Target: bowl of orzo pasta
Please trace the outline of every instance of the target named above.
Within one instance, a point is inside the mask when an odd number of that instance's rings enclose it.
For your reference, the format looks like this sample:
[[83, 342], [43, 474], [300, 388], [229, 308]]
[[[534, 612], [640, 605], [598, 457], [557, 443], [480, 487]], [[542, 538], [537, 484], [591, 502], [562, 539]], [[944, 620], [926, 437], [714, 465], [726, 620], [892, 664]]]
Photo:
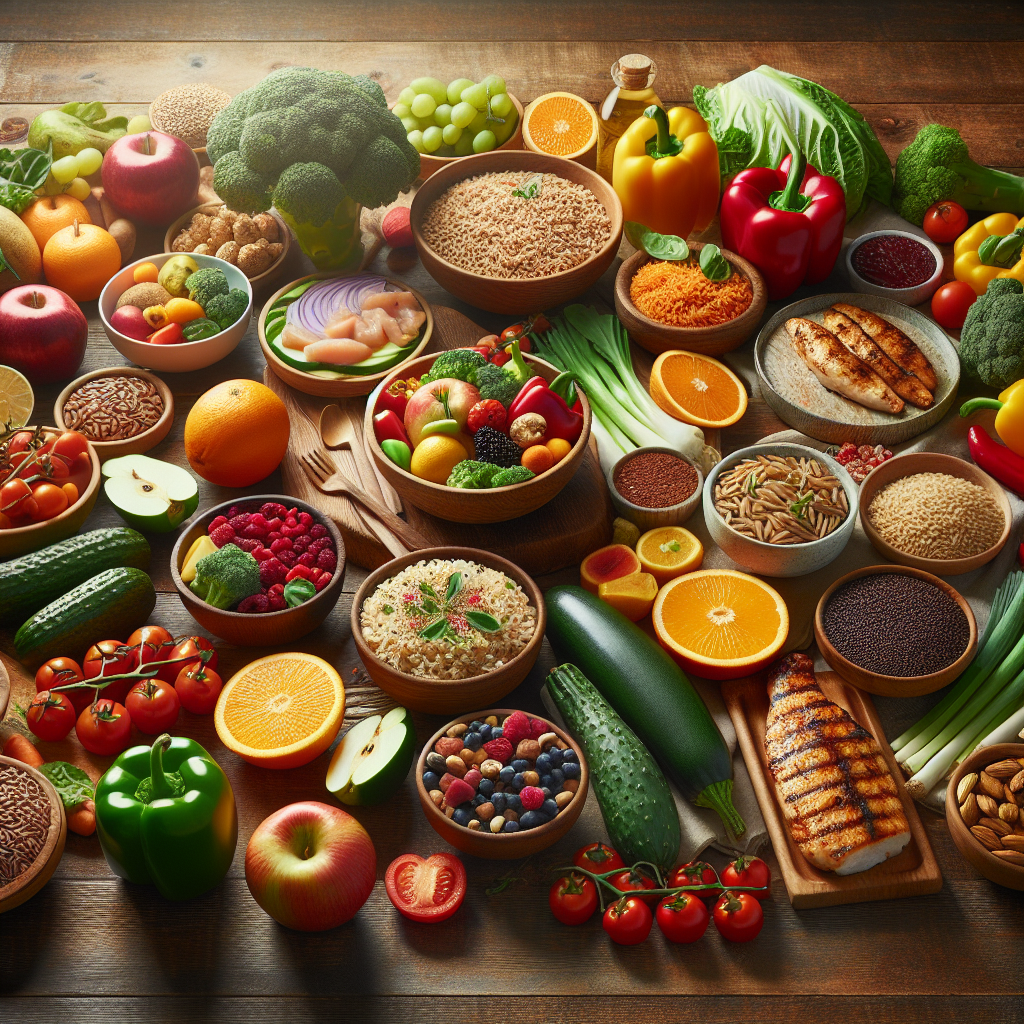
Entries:
[[429, 713], [456, 713], [468, 707], [486, 706], [513, 691], [531, 670], [539, 654], [546, 623], [543, 597], [537, 584], [517, 566], [499, 556], [481, 550], [458, 547], [437, 547], [409, 553], [384, 564], [367, 577], [354, 597], [350, 624], [357, 649], [372, 681], [406, 707]]

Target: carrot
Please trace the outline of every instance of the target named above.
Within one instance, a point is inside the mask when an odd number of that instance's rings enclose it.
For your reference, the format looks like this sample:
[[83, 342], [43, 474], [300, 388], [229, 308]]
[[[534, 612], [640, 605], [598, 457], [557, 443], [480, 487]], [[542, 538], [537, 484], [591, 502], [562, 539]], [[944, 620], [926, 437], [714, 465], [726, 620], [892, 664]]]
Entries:
[[66, 812], [68, 829], [80, 835], [87, 836], [94, 834], [96, 830], [96, 824], [95, 805], [93, 799], [88, 799]]
[[11, 734], [4, 744], [3, 751], [4, 755], [37, 768], [44, 764], [44, 759], [33, 744], [20, 733], [15, 732]]

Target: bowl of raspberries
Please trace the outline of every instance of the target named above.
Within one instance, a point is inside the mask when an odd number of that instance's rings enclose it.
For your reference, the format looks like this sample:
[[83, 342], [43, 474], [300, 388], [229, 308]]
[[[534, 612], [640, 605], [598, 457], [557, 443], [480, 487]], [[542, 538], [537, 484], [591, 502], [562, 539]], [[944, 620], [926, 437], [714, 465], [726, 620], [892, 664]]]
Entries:
[[267, 646], [290, 643], [316, 628], [330, 613], [341, 595], [345, 568], [345, 550], [341, 535], [333, 521], [311, 506], [290, 496], [262, 495], [225, 502], [195, 516], [176, 541], [171, 558], [171, 574], [185, 608], [206, 630], [223, 640], [241, 646]]

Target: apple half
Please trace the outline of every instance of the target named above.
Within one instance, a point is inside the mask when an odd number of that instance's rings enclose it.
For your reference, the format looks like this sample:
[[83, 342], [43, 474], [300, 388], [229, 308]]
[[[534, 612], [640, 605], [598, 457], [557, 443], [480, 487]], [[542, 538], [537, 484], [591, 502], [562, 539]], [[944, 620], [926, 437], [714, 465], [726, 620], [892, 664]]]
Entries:
[[124, 520], [139, 530], [159, 533], [172, 531], [197, 510], [199, 498], [197, 481], [191, 474], [178, 466], [142, 455], [128, 455], [103, 462], [104, 492]]
[[371, 715], [354, 725], [345, 735], [335, 750], [328, 769], [326, 781], [327, 789], [343, 803], [354, 807], [382, 803], [391, 797], [402, 784], [411, 766], [415, 750], [415, 733], [410, 714], [405, 708], [398, 707], [383, 715]]

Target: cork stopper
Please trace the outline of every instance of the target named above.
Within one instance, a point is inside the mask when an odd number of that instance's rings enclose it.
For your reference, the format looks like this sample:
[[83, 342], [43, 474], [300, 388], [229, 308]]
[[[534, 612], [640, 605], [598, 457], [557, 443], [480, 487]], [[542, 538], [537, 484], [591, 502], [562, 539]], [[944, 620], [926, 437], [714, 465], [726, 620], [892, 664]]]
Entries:
[[635, 53], [622, 56], [611, 68], [611, 75], [616, 84], [625, 90], [638, 91], [644, 89], [653, 84], [656, 73], [656, 66], [650, 58], [642, 54]]

